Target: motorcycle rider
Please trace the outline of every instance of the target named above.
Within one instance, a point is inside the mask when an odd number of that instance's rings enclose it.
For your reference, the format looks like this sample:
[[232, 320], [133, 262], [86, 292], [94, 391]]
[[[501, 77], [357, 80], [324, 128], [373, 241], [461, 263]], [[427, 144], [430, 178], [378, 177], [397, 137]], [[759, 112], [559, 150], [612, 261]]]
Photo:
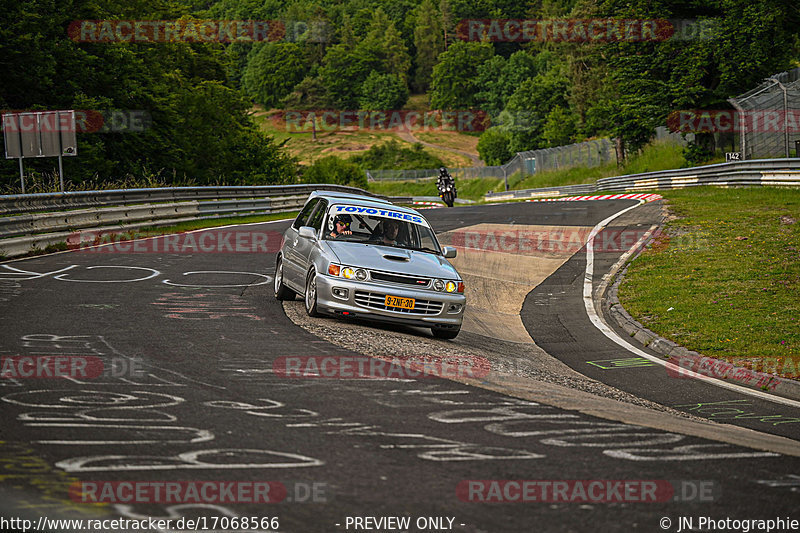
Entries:
[[[445, 167], [441, 167], [439, 170], [439, 176], [437, 182], [437, 187], [440, 193], [439, 195], [450, 207], [457, 194], [454, 178], [449, 173]], [[448, 189], [448, 185], [452, 192], [447, 193]]]

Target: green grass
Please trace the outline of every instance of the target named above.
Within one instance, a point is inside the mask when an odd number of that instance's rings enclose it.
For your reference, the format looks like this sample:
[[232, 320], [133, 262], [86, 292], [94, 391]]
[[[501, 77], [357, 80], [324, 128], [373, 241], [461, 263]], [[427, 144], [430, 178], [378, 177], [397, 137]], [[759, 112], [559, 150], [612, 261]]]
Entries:
[[664, 233], [643, 253], [631, 263], [619, 294], [621, 304], [638, 320], [655, 332], [703, 355], [724, 359], [762, 371], [777, 371], [787, 377], [800, 378], [800, 190], [772, 188], [726, 189], [701, 187], [660, 193], [667, 199], [670, 211], [679, 218], [667, 223]]
[[137, 230], [137, 234], [145, 234], [141, 236], [148, 236], [169, 234], [190, 231], [198, 229], [210, 228], [235, 224], [240, 224], [264, 222], [286, 219], [295, 219], [299, 211], [291, 211], [293, 212], [276, 213], [265, 215], [252, 215], [236, 217], [229, 217], [192, 221], [188, 221], [169, 226], [161, 226], [145, 227]]
[[[618, 167], [615, 162], [593, 168], [576, 167], [542, 172], [529, 176], [513, 185], [512, 189], [519, 189], [538, 188], [593, 183], [601, 178], [679, 168], [684, 164], [681, 146], [657, 143], [646, 146], [641, 152], [630, 157], [622, 167]], [[517, 180], [511, 178], [512, 183]], [[711, 162], [720, 162], [715, 160]]]
[[[438, 196], [435, 179], [426, 182], [396, 181], [369, 182], [368, 187], [369, 192], [390, 196]], [[490, 190], [499, 191], [504, 190], [503, 179], [485, 178], [483, 179], [457, 180], [457, 187], [458, 197], [477, 201], [482, 200], [484, 195]]]

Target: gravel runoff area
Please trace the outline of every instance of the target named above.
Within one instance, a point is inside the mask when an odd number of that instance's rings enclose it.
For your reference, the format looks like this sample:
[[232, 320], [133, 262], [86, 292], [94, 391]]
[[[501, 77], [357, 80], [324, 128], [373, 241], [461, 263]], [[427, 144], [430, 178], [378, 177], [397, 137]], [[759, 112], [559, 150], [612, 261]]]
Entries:
[[358, 320], [334, 318], [311, 318], [306, 314], [302, 300], [283, 302], [285, 313], [292, 322], [318, 337], [338, 346], [369, 356], [377, 358], [435, 356], [455, 359], [481, 357], [489, 361], [492, 375], [505, 374], [529, 380], [534, 388], [537, 382], [544, 382], [667, 413], [687, 419], [708, 423], [709, 421], [633, 395], [584, 376], [552, 357], [535, 344], [513, 343], [462, 331], [455, 340], [447, 341], [433, 339], [427, 329], [382, 324]]

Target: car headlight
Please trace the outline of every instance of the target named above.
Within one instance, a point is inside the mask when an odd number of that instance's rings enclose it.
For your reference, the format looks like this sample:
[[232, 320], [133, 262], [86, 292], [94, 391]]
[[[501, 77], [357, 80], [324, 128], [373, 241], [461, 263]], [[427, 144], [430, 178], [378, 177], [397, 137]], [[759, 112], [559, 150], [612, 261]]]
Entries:
[[435, 279], [433, 283], [433, 286], [434, 290], [441, 292], [445, 289], [445, 282], [439, 279]]
[[353, 279], [356, 275], [356, 270], [351, 267], [346, 267], [342, 268], [341, 273], [342, 277], [343, 277], [347, 279]]
[[455, 292], [458, 287], [457, 283], [453, 281], [447, 281], [445, 288], [446, 292], [451, 293]]
[[367, 278], [367, 274], [366, 270], [362, 269], [357, 269], [355, 272], [355, 276], [357, 280], [362, 281], [366, 280]]

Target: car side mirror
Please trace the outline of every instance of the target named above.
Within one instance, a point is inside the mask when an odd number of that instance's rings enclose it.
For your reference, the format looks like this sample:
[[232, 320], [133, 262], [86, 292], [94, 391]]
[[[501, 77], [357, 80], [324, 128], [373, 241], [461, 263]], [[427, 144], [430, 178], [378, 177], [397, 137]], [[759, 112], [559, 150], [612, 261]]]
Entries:
[[443, 246], [443, 253], [445, 258], [455, 258], [457, 255], [457, 249], [454, 247], [449, 246], [445, 246], [444, 248]]
[[299, 229], [299, 236], [304, 238], [311, 239], [316, 239], [316, 231], [313, 227], [309, 226], [301, 226]]

